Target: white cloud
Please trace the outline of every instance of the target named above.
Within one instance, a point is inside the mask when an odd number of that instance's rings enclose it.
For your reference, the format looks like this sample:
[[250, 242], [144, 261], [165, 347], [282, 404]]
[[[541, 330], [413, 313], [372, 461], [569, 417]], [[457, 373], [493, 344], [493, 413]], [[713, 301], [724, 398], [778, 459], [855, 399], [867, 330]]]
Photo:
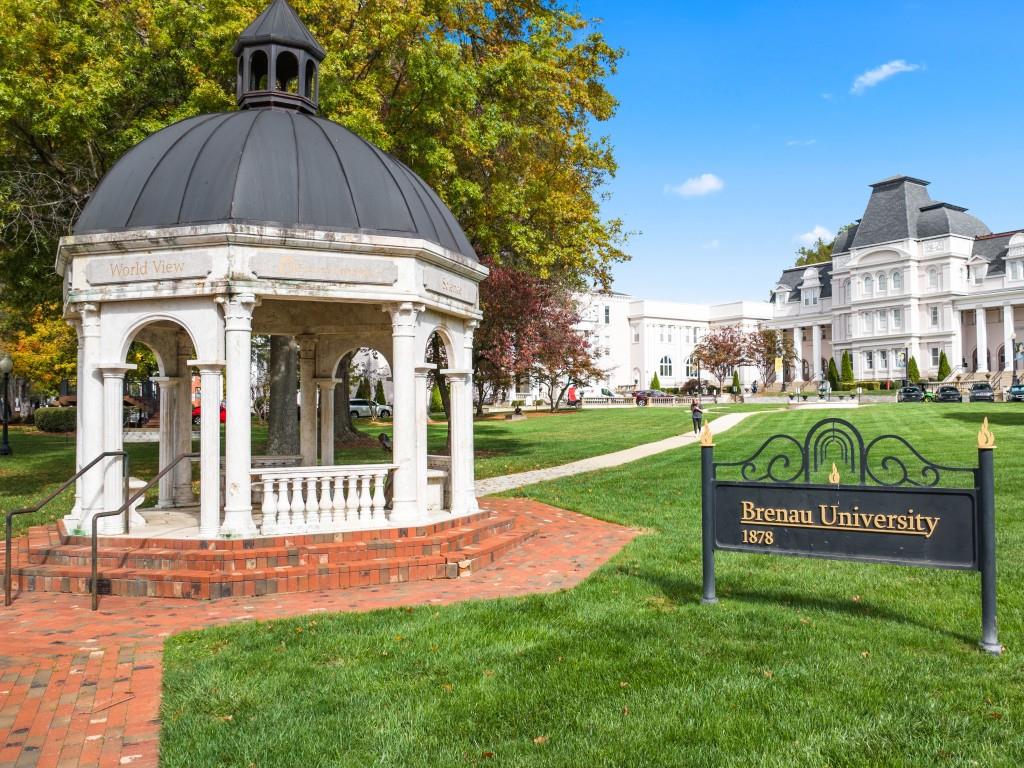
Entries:
[[695, 197], [704, 196], [722, 190], [724, 186], [724, 181], [713, 173], [704, 173], [699, 176], [693, 177], [678, 185], [666, 185], [665, 192], [683, 197]]
[[718, 249], [720, 246], [720, 242], [717, 238], [709, 241], [705, 243], [700, 247], [703, 249]]
[[826, 92], [821, 94], [821, 99], [829, 101], [833, 100], [833, 94], [831, 93]]
[[865, 72], [855, 79], [850, 90], [851, 94], [860, 95], [870, 88], [899, 73], [912, 72], [919, 70], [921, 66], [917, 64], [910, 64], [902, 59], [897, 59]]
[[792, 147], [801, 146], [810, 146], [816, 144], [816, 139], [806, 139], [804, 140], [794, 139], [786, 141], [786, 146]]
[[812, 246], [819, 238], [827, 243], [833, 240], [835, 236], [830, 230], [820, 225], [816, 225], [808, 232], [795, 236], [795, 239], [806, 246]]

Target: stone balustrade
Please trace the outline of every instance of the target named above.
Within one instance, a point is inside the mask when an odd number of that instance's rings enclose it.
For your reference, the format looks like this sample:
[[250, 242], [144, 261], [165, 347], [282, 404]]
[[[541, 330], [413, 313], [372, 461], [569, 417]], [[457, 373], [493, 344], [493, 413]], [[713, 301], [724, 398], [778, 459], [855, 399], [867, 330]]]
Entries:
[[252, 470], [253, 482], [263, 487], [261, 534], [268, 535], [332, 531], [385, 523], [385, 483], [389, 474], [398, 465], [390, 464], [367, 464], [365, 465], [261, 468]]

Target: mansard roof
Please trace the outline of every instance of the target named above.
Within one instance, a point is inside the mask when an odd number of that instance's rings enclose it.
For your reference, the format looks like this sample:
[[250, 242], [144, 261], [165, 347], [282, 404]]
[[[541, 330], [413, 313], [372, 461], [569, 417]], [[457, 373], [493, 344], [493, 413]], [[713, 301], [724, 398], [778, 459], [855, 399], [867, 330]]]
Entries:
[[918, 218], [917, 231], [917, 237], [922, 238], [952, 234], [974, 237], [984, 236], [990, 234], [990, 230], [982, 221], [967, 213], [965, 208], [947, 203], [939, 202], [922, 207]]
[[833, 247], [832, 252], [833, 256], [841, 253], [845, 253], [849, 251], [856, 235], [860, 220], [846, 229], [838, 233], [833, 243]]
[[[831, 285], [832, 261], [810, 265], [795, 267], [784, 270], [776, 284], [787, 287], [790, 291], [789, 301], [795, 303], [801, 300], [800, 291], [803, 287], [804, 275], [808, 268], [817, 270], [818, 279], [820, 288], [819, 298], [827, 298], [832, 296]], [[769, 300], [772, 304], [777, 300], [774, 291]]]
[[1005, 261], [1010, 241], [1015, 235], [1024, 231], [1023, 229], [978, 237], [973, 243], [972, 256], [984, 259], [989, 262], [988, 275], [997, 275], [1005, 273]]

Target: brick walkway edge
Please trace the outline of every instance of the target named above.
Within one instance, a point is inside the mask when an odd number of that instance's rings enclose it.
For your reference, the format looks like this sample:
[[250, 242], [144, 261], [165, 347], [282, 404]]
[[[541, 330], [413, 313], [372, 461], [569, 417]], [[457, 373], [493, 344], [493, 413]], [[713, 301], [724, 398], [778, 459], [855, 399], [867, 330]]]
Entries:
[[78, 768], [129, 765], [150, 768], [158, 765], [159, 713], [163, 642], [174, 633], [242, 620], [266, 620], [324, 611], [361, 611], [416, 604], [443, 604], [472, 599], [488, 599], [570, 588], [581, 581], [637, 535], [636, 531], [524, 499], [488, 499], [484, 500], [485, 508], [528, 516], [540, 527], [539, 535], [486, 569], [465, 578], [252, 598], [229, 598], [211, 602], [142, 598], [104, 597], [98, 612], [90, 612], [88, 596], [25, 592], [11, 608], [0, 611], [0, 768]]

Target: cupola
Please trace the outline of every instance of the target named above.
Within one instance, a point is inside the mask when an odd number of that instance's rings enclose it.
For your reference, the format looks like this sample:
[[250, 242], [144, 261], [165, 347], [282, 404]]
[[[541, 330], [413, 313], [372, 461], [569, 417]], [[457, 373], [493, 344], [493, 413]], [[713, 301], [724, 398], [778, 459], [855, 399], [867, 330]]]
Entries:
[[318, 86], [319, 66], [326, 53], [286, 0], [275, 0], [241, 33], [232, 50], [237, 58], [237, 77], [236, 94], [241, 109], [270, 106], [286, 108], [316, 114], [318, 109]]

